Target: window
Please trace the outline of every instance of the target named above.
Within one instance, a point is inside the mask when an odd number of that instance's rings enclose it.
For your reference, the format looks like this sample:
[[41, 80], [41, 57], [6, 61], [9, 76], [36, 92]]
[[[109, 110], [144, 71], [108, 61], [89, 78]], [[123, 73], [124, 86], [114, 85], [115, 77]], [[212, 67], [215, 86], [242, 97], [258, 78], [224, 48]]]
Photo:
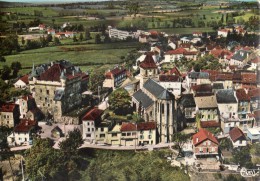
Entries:
[[117, 137], [117, 133], [112, 133], [112, 137]]
[[42, 93], [42, 89], [40, 89], [41, 94]]
[[208, 119], [210, 119], [210, 115], [208, 115]]
[[131, 136], [131, 133], [127, 133], [127, 136]]
[[101, 132], [105, 131], [104, 130], [104, 128], [101, 128]]
[[208, 141], [208, 145], [211, 145], [211, 141]]
[[105, 138], [105, 134], [100, 134], [100, 138]]
[[92, 133], [94, 130], [94, 128], [92, 128]]
[[88, 128], [88, 132], [90, 132], [90, 128]]
[[164, 104], [161, 104], [161, 109], [162, 107], [161, 111], [162, 109], [161, 113], [164, 114]]
[[126, 133], [122, 133], [122, 136], [126, 136]]
[[152, 139], [152, 135], [150, 135], [149, 134], [148, 139]]
[[242, 140], [239, 140], [239, 144], [242, 144]]
[[87, 122], [88, 127], [89, 126], [89, 122]]
[[132, 132], [132, 136], [135, 136], [136, 134], [136, 132]]
[[42, 97], [39, 97], [39, 100], [42, 100]]
[[49, 90], [46, 90], [46, 94], [49, 95]]
[[86, 134], [86, 137], [91, 137], [91, 134]]
[[140, 135], [140, 139], [143, 139], [145, 137], [142, 135]]

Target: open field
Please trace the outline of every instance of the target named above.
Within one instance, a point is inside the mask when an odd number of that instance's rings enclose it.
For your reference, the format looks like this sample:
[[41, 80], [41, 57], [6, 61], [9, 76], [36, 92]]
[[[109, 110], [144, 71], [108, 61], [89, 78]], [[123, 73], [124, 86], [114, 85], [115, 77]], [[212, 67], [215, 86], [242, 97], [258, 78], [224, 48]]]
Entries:
[[167, 33], [168, 34], [192, 34], [194, 32], [198, 32], [196, 31], [203, 32], [214, 32], [214, 30], [213, 29], [209, 27], [210, 28], [170, 28], [154, 29], [150, 29], [153, 30]]

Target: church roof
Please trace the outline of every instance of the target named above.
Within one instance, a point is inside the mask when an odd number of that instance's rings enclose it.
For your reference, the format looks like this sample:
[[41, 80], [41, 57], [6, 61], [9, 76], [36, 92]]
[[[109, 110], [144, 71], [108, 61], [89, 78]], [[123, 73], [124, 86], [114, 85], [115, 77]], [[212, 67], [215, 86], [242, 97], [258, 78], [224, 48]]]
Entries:
[[151, 79], [149, 79], [144, 83], [143, 88], [144, 88], [152, 94], [153, 96], [158, 97], [161, 95], [161, 94], [165, 89], [160, 85], [153, 80]]
[[141, 62], [140, 67], [144, 69], [156, 69], [157, 67], [157, 65], [156, 65], [154, 60], [151, 54], [147, 54], [144, 60], [144, 61]]
[[151, 98], [144, 93], [140, 88], [138, 91], [133, 94], [134, 99], [140, 103], [141, 101], [142, 106], [145, 108], [147, 108], [151, 106], [154, 102]]
[[165, 89], [157, 98], [163, 100], [170, 100], [174, 99], [174, 95], [170, 93], [170, 92]]

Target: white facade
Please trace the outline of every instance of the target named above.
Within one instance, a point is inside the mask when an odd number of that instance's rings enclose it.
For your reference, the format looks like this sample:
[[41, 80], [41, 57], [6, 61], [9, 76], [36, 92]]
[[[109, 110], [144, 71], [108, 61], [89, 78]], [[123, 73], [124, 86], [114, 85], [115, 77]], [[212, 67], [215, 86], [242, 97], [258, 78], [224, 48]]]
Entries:
[[26, 116], [26, 114], [28, 110], [27, 101], [25, 99], [21, 98], [19, 98], [16, 103], [17, 104], [19, 105], [20, 117], [21, 118], [25, 118]]
[[133, 34], [129, 32], [116, 29], [109, 29], [109, 37], [112, 38], [117, 38], [123, 40], [127, 39], [128, 37], [133, 38]]
[[92, 143], [93, 142], [95, 141], [95, 126], [94, 121], [87, 121], [83, 120], [83, 137], [82, 135], [83, 139], [84, 139]]
[[218, 36], [225, 37], [227, 37], [228, 33], [228, 31], [226, 30], [218, 30]]
[[230, 139], [232, 143], [234, 148], [237, 147], [242, 147], [247, 145], [247, 144], [246, 140], [238, 140], [234, 142], [232, 141], [234, 140]]
[[21, 80], [20, 79], [14, 83], [14, 86], [15, 88], [24, 89], [26, 88], [26, 83], [25, 83]]
[[170, 92], [171, 92], [175, 95], [173, 96], [180, 96], [181, 94], [182, 82], [159, 82], [157, 83], [166, 89]]

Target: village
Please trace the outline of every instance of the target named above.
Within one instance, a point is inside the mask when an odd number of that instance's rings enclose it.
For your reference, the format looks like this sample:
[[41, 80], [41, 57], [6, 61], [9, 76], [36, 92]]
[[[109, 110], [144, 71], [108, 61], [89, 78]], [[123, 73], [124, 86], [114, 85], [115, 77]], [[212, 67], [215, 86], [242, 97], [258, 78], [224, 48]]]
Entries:
[[[14, 97], [2, 105], [0, 110], [1, 126], [13, 127], [13, 132], [7, 137], [8, 143], [12, 150], [29, 148], [33, 143], [33, 137], [49, 138], [55, 140], [57, 149], [59, 141], [63, 140], [69, 132], [76, 128], [81, 131], [84, 142], [83, 146], [92, 147], [99, 146], [103, 149], [129, 149], [153, 149], [157, 146], [174, 148], [180, 141], [176, 140], [176, 135], [188, 135], [180, 149], [184, 153], [184, 163], [192, 165], [202, 164], [200, 169], [211, 170], [219, 170], [226, 157], [230, 157], [231, 151], [223, 146], [226, 141], [231, 150], [238, 149], [260, 142], [260, 120], [259, 99], [260, 95], [259, 80], [259, 48], [244, 46], [234, 41], [230, 42], [226, 48], [211, 39], [206, 33], [196, 32], [188, 36], [183, 37], [152, 31], [148, 32], [139, 30], [135, 32], [129, 32], [116, 29], [109, 26], [108, 31], [109, 37], [125, 40], [129, 38], [136, 39], [141, 43], [149, 44], [149, 50], [143, 51], [141, 56], [132, 62], [135, 75], [123, 65], [115, 65], [114, 69], [103, 72], [105, 79], [98, 85], [98, 95], [88, 90], [89, 73], [81, 71], [79, 67], [75, 66], [68, 60], [61, 60], [39, 65], [34, 65], [30, 73], [23, 76], [16, 81], [13, 86], [17, 89], [29, 90], [30, 94], [19, 97]], [[217, 30], [217, 39], [226, 38], [232, 34], [244, 36], [246, 32], [240, 24]], [[207, 65], [216, 64], [216, 69], [200, 69], [195, 63], [189, 70], [186, 65], [204, 57]], [[164, 51], [162, 37], [167, 40], [168, 46], [171, 50]], [[55, 36], [69, 36], [66, 32], [55, 34]], [[187, 156], [193, 161], [185, 161]], [[126, 102], [119, 104], [123, 98]]]

